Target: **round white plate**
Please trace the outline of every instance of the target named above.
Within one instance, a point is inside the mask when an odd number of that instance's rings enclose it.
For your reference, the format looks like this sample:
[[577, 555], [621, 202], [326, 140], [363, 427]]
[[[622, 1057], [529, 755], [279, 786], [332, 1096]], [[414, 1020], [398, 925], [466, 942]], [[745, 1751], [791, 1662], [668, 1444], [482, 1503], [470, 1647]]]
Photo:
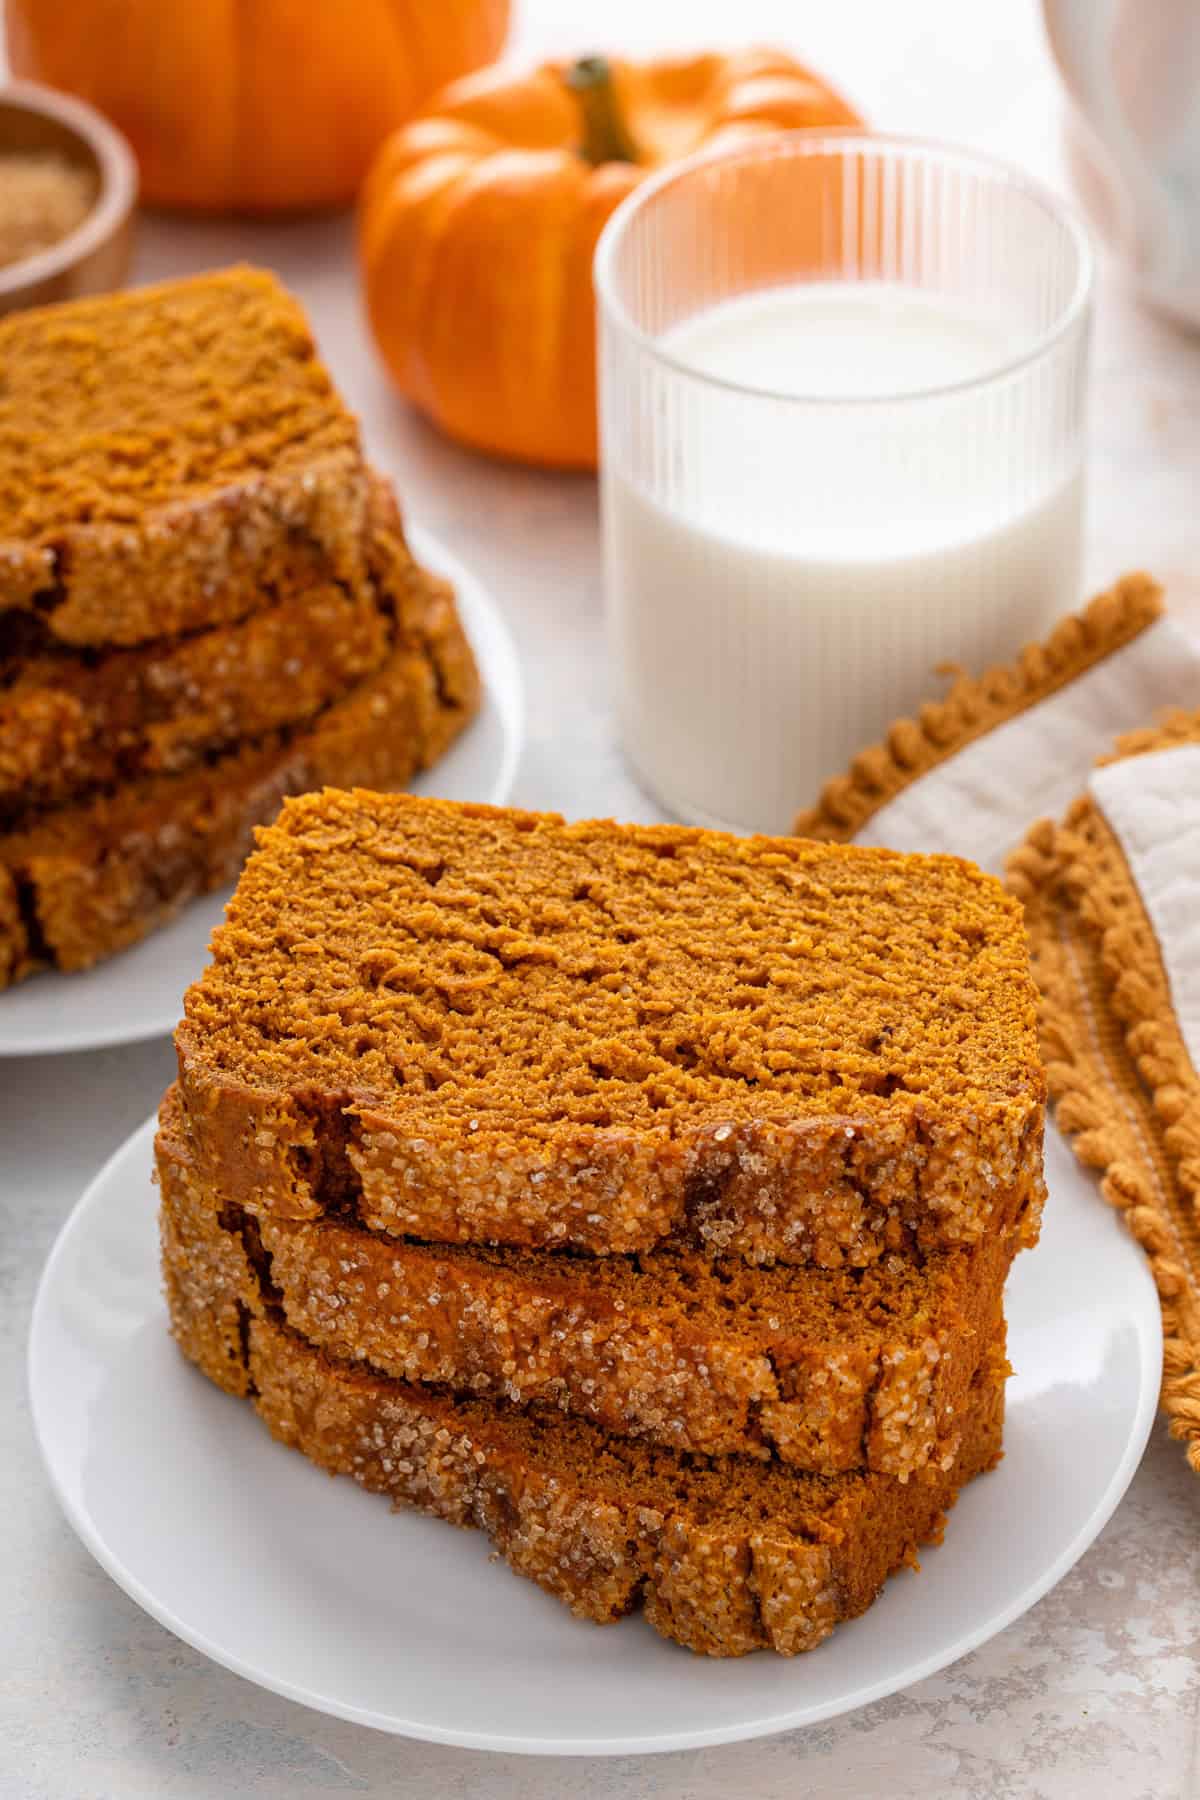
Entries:
[[[0, 994], [0, 1057], [86, 1050], [139, 1041], [172, 1032], [179, 1018], [182, 993], [205, 966], [210, 935], [222, 918], [232, 888], [193, 901], [173, 922], [137, 945], [87, 971], [68, 974], [45, 972]], [[458, 800], [504, 804], [512, 790], [524, 727], [523, 689], [515, 647], [503, 617], [483, 587], [436, 538], [406, 523], [406, 535], [417, 559], [455, 584], [461, 617], [477, 658], [484, 687], [481, 713], [441, 760], [412, 783], [413, 791]]]
[[1011, 1380], [1005, 1461], [962, 1494], [941, 1547], [924, 1552], [922, 1573], [897, 1575], [872, 1610], [810, 1654], [788, 1661], [763, 1652], [734, 1662], [696, 1658], [661, 1639], [637, 1616], [603, 1629], [574, 1619], [559, 1603], [489, 1558], [484, 1538], [411, 1513], [393, 1514], [385, 1501], [320, 1471], [272, 1441], [248, 1405], [224, 1396], [185, 1363], [168, 1337], [158, 1274], [150, 1122], [113, 1157], [77, 1206], [48, 1261], [34, 1309], [29, 1366], [33, 1420], [52, 1483], [72, 1525], [106, 1571], [149, 1613], [187, 1642], [243, 1676], [304, 1704], [376, 1728], [461, 1746], [533, 1753], [626, 1754], [722, 1743], [814, 1723], [891, 1693], [950, 1663], [1015, 1619], [1065, 1574], [1106, 1522], [1136, 1468], [1155, 1412], [1162, 1358], [1157, 1297], [1141, 1253], [1056, 1134], [1047, 1143], [1051, 1199], [1041, 1248], [1019, 1258], [1009, 1290]]

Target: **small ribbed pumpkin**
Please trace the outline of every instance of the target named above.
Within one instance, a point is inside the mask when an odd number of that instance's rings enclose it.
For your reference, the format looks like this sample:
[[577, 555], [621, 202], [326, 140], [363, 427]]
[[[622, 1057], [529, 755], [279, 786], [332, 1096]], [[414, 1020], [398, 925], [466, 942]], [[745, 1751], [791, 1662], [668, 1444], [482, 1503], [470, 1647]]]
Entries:
[[368, 315], [383, 358], [399, 390], [452, 437], [479, 449], [548, 467], [596, 467], [595, 335], [591, 264], [597, 239], [610, 214], [647, 171], [750, 132], [860, 124], [853, 109], [824, 82], [783, 52], [754, 50], [636, 64], [588, 58], [573, 64], [548, 64], [525, 76], [499, 67], [454, 83], [384, 144], [365, 184], [360, 205], [360, 257]]
[[153, 204], [217, 211], [264, 211], [323, 207], [351, 202], [379, 143], [445, 84], [492, 61], [503, 47], [511, 0], [356, 0], [348, 7], [325, 0], [7, 0], [8, 54], [13, 72], [80, 95], [110, 117], [129, 137], [139, 161], [143, 198]]

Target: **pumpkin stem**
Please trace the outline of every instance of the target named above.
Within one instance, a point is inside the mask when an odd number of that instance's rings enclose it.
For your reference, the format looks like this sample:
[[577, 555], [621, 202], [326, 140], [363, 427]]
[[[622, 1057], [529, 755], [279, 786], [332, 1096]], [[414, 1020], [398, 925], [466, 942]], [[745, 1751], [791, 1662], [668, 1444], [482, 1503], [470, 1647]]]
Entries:
[[638, 148], [620, 110], [609, 64], [605, 57], [594, 55], [579, 59], [566, 70], [565, 84], [577, 97], [581, 111], [583, 131], [579, 151], [585, 160], [596, 167], [609, 162], [638, 163]]

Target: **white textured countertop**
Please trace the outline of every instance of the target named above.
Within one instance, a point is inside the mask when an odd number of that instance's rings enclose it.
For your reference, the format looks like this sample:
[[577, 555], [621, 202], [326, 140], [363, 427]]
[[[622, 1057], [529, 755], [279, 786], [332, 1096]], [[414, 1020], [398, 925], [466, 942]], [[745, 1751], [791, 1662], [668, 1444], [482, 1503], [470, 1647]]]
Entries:
[[[0, 1617], [0, 1800], [223, 1800], [227, 1796], [402, 1796], [607, 1800], [802, 1800], [802, 1796], [990, 1800], [1174, 1800], [1200, 1795], [1200, 1483], [1158, 1427], [1129, 1494], [1094, 1547], [1053, 1593], [985, 1648], [909, 1691], [826, 1726], [730, 1749], [608, 1761], [543, 1761], [465, 1753], [393, 1739], [322, 1717], [250, 1686], [173, 1639], [111, 1584], [63, 1523], [37, 1463], [24, 1400], [24, 1346], [35, 1279], [63, 1218], [104, 1157], [152, 1110], [172, 1070], [169, 1044], [0, 1065], [0, 1511], [4, 1532], [4, 1605]], [[410, 514], [439, 535], [487, 581], [515, 630], [529, 690], [529, 733], [514, 798], [530, 805], [649, 819], [655, 810], [625, 775], [612, 733], [605, 694], [594, 483], [497, 468], [445, 445], [390, 398], [360, 326], [345, 221], [254, 229], [152, 222], [144, 227], [139, 274], [147, 278], [246, 257], [276, 265], [309, 305], [330, 364], [364, 421], [370, 452], [397, 475]], [[776, 39], [823, 66], [879, 125], [991, 147], [1059, 182], [1057, 93], [1032, 0], [841, 0], [835, 5], [797, 0], [608, 0], [599, 10], [576, 0], [524, 0], [517, 43], [559, 51]], [[1130, 566], [1147, 566], [1165, 581], [1174, 607], [1200, 627], [1200, 345], [1141, 313], [1107, 270], [1099, 294], [1094, 364], [1088, 581], [1099, 587]]]

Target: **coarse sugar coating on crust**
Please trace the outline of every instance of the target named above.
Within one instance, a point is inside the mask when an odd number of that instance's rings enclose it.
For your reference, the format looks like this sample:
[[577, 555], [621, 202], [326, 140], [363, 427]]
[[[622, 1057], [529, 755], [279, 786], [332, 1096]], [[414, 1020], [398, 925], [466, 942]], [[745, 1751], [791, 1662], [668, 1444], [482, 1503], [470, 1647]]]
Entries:
[[328, 1470], [454, 1523], [484, 1529], [515, 1571], [532, 1579], [582, 1617], [608, 1624], [641, 1605], [654, 1628], [699, 1653], [726, 1656], [766, 1647], [791, 1655], [823, 1642], [838, 1622], [867, 1610], [889, 1574], [915, 1560], [920, 1543], [940, 1540], [945, 1515], [965, 1481], [993, 1466], [1001, 1455], [1005, 1362], [1003, 1321], [998, 1319], [964, 1421], [954, 1466], [902, 1483], [882, 1474], [817, 1475], [748, 1457], [688, 1455], [616, 1436], [550, 1408], [458, 1397], [443, 1389], [393, 1380], [368, 1367], [344, 1365], [308, 1344], [269, 1311], [257, 1311], [243, 1298], [254, 1282], [238, 1233], [213, 1229], [205, 1208], [180, 1210], [169, 1178], [161, 1208], [164, 1273], [172, 1332], [183, 1354], [229, 1394], [248, 1395], [274, 1435]]
[[[936, 1253], [912, 1285], [929, 1289], [922, 1298], [888, 1288], [900, 1258], [888, 1258], [864, 1272], [868, 1296], [852, 1293], [854, 1271], [767, 1269], [652, 1251], [634, 1272], [619, 1258], [591, 1258], [564, 1272], [560, 1252], [476, 1251], [387, 1241], [331, 1222], [295, 1223], [266, 1218], [259, 1222], [260, 1240], [287, 1319], [302, 1336], [343, 1360], [366, 1362], [402, 1380], [438, 1383], [519, 1403], [547, 1401], [611, 1430], [685, 1450], [771, 1455], [804, 1470], [830, 1474], [866, 1467], [907, 1479], [914, 1470], [953, 1463], [969, 1392], [1011, 1259], [1011, 1239], [973, 1250]], [[974, 1268], [979, 1280], [968, 1292], [938, 1263], [949, 1259]], [[763, 1286], [749, 1304], [746, 1290], [757, 1281]]]
[[[0, 989], [50, 964], [64, 970], [82, 969], [140, 940], [172, 917], [190, 898], [232, 882], [251, 847], [255, 829], [274, 816], [284, 796], [328, 783], [366, 782], [376, 787], [400, 786], [439, 757], [476, 712], [479, 690], [473, 660], [452, 605], [436, 583], [429, 604], [444, 643], [394, 649], [383, 664], [299, 731], [272, 733], [182, 774], [149, 776], [82, 804], [48, 813], [37, 826], [0, 837]], [[438, 665], [441, 657], [453, 668], [449, 683]]]
[[920, 1543], [939, 1539], [946, 1513], [964, 1482], [995, 1464], [1001, 1453], [1005, 1364], [1001, 1325], [968, 1413], [954, 1466], [903, 1484], [880, 1474], [818, 1476], [740, 1456], [694, 1457], [605, 1434], [594, 1425], [548, 1409], [456, 1397], [441, 1389], [404, 1383], [330, 1359], [269, 1315], [254, 1315], [240, 1299], [230, 1232], [223, 1252], [200, 1254], [172, 1219], [169, 1199], [163, 1215], [164, 1272], [172, 1332], [182, 1352], [229, 1394], [249, 1395], [273, 1435], [328, 1470], [455, 1524], [483, 1528], [512, 1567], [597, 1624], [615, 1621], [641, 1604], [655, 1629], [699, 1653], [726, 1656], [768, 1647], [787, 1655], [813, 1648], [842, 1620], [866, 1610], [891, 1572], [914, 1560]]
[[468, 1250], [384, 1238], [338, 1220], [298, 1223], [244, 1214], [203, 1188], [181, 1133], [177, 1094], [164, 1097], [155, 1157], [165, 1203], [210, 1256], [229, 1231], [240, 1236], [246, 1261], [245, 1306], [278, 1308], [295, 1332], [341, 1361], [367, 1363], [384, 1374], [524, 1404], [551, 1403], [614, 1431], [687, 1450], [772, 1456], [812, 1472], [833, 1473], [867, 1467], [906, 1478], [929, 1465], [949, 1468], [957, 1451], [971, 1384], [993, 1331], [1014, 1242], [996, 1237], [973, 1249], [936, 1253], [922, 1265], [893, 1256], [865, 1271], [754, 1269], [742, 1262], [657, 1252], [638, 1258], [583, 1258], [554, 1252]]
[[339, 399], [296, 300], [266, 271], [234, 268], [119, 294], [17, 313], [0, 322], [0, 609], [34, 609], [55, 638], [74, 645], [127, 645], [230, 621], [256, 609], [279, 580], [296, 536], [319, 548], [334, 579], [360, 580], [368, 484], [356, 422]]
[[767, 1647], [787, 1656], [816, 1648], [840, 1622], [866, 1612], [890, 1574], [915, 1561], [920, 1544], [941, 1539], [946, 1514], [964, 1483], [994, 1466], [1002, 1451], [1003, 1378], [981, 1382], [953, 1468], [935, 1479], [902, 1484], [884, 1475], [815, 1476], [740, 1458], [691, 1458], [605, 1434], [583, 1421], [454, 1397], [335, 1363], [271, 1320], [249, 1321], [247, 1367], [256, 1408], [274, 1436], [334, 1473], [350, 1475], [364, 1487], [457, 1524], [484, 1529], [511, 1567], [596, 1624], [613, 1622], [639, 1606], [659, 1633], [700, 1654], [731, 1657]]
[[895, 1249], [952, 1247], [1022, 1223], [1033, 1236], [1040, 1199], [1044, 1082], [1036, 1044], [1036, 1008], [1019, 909], [993, 879], [961, 860], [661, 827], [567, 824], [555, 816], [347, 792], [289, 802], [245, 871], [205, 975], [189, 991], [177, 1042], [186, 1126], [206, 1181], [250, 1210], [304, 1219], [350, 1200], [370, 1227], [431, 1240], [631, 1252], [680, 1241], [762, 1260], [864, 1265]]

